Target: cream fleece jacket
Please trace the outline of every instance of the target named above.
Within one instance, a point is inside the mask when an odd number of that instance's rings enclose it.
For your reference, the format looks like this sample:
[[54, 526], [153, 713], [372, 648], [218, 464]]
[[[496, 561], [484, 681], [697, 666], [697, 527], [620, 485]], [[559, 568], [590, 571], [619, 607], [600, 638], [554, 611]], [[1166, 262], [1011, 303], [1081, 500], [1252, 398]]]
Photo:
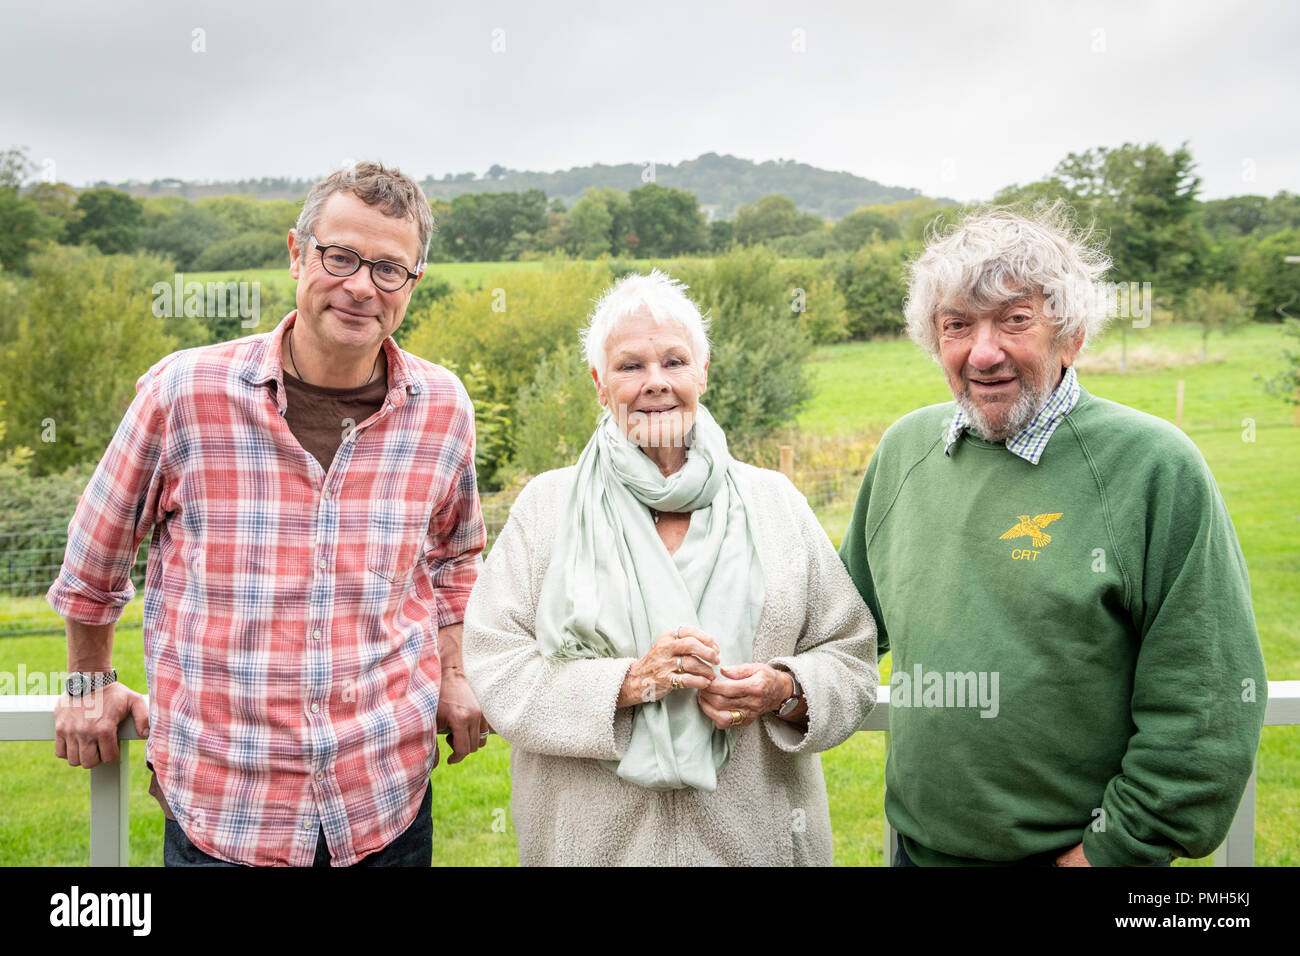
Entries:
[[795, 674], [809, 703], [806, 733], [771, 714], [737, 732], [732, 756], [720, 773], [717, 791], [650, 791], [625, 782], [598, 761], [620, 759], [629, 741], [632, 709], [614, 707], [632, 658], [549, 662], [538, 653], [533, 632], [536, 603], [557, 535], [565, 533], [566, 509], [576, 467], [540, 474], [520, 494], [471, 595], [464, 622], [465, 671], [488, 722], [512, 747], [512, 810], [522, 865], [830, 865], [833, 861], [832, 835], [819, 753], [847, 740], [875, 705], [877, 676], [874, 621], [805, 499], [782, 474], [741, 464], [737, 472], [753, 506], [757, 547], [767, 592], [754, 647], [754, 660], [783, 665]]

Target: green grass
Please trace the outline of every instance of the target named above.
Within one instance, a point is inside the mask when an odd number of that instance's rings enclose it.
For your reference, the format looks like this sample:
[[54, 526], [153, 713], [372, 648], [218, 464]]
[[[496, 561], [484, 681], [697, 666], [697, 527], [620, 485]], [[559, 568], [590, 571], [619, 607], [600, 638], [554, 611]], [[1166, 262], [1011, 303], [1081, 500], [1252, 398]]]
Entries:
[[[1292, 428], [1290, 407], [1264, 393], [1252, 376], [1271, 373], [1280, 362], [1281, 335], [1278, 326], [1253, 326], [1231, 336], [1211, 339], [1209, 361], [1199, 363], [1199, 331], [1186, 328], [1159, 328], [1129, 332], [1129, 349], [1135, 361], [1126, 375], [1106, 370], [1119, 339], [1113, 334], [1092, 348], [1094, 370], [1081, 367], [1081, 382], [1094, 393], [1173, 420], [1178, 379], [1185, 381], [1184, 427], [1206, 457], [1224, 494], [1250, 568], [1255, 608], [1270, 679], [1300, 679], [1300, 459], [1300, 429]], [[910, 409], [950, 397], [938, 367], [908, 342], [882, 342], [820, 348], [812, 360], [818, 395], [798, 421], [806, 432], [829, 435], [885, 426]], [[0, 864], [82, 864], [88, 857], [88, 777], [56, 760], [50, 743], [0, 744]], [[509, 824], [508, 746], [494, 738], [487, 751], [455, 766], [441, 765], [433, 772], [436, 864], [509, 864], [515, 861], [514, 836]], [[862, 734], [823, 756], [838, 863], [867, 865], [881, 864], [884, 740], [880, 734]], [[1300, 865], [1300, 727], [1265, 728], [1258, 763], [1256, 862], [1266, 865]], [[132, 763], [131, 846], [135, 865], [161, 863], [162, 813], [147, 795], [142, 746], [134, 746]], [[0, 671], [59, 672], [65, 665], [63, 638], [47, 636], [0, 640]], [[119, 633], [115, 661], [128, 684], [144, 687], [139, 623]], [[0, 602], [0, 624], [23, 615], [58, 624], [39, 597]], [[821, 517], [836, 540], [849, 520], [847, 509], [837, 507]], [[1247, 418], [1253, 422], [1255, 441], [1243, 441]], [[126, 611], [138, 622], [139, 598]], [[1204, 865], [1209, 861], [1179, 861], [1181, 865]], [[492, 826], [505, 819], [505, 833]], [[494, 262], [482, 274], [502, 269]]]

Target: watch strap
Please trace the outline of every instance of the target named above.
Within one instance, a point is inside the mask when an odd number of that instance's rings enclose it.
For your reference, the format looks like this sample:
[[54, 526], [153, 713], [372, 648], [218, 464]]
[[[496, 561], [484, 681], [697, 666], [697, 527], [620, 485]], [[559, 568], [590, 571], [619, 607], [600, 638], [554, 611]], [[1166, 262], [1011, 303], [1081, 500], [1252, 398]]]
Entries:
[[803, 696], [803, 691], [794, 673], [787, 668], [783, 667], [776, 668], [790, 677], [792, 684], [792, 694], [782, 701], [777, 711], [778, 716], [784, 716], [790, 713], [798, 707], [799, 702]]
[[118, 678], [115, 667], [105, 672], [73, 672], [65, 682], [65, 689], [69, 696], [78, 697], [116, 682]]

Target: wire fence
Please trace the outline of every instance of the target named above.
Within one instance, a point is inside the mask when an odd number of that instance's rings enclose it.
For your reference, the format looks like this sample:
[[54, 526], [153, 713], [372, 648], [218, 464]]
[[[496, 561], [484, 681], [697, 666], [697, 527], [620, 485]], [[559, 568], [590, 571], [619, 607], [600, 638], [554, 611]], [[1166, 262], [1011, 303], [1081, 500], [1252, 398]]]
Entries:
[[[59, 572], [67, 540], [67, 522], [54, 527], [0, 521], [0, 638], [64, 633], [63, 622], [42, 599]], [[838, 539], [846, 526], [865, 470], [865, 464], [861, 468], [839, 471], [794, 472], [792, 478], [833, 539]], [[514, 497], [514, 493], [490, 493], [482, 496], [481, 503], [489, 549], [505, 525]], [[141, 546], [132, 573], [132, 581], [139, 590], [143, 586], [148, 548], [147, 542]], [[140, 608], [137, 600], [129, 605], [119, 623], [120, 628], [139, 627]]]

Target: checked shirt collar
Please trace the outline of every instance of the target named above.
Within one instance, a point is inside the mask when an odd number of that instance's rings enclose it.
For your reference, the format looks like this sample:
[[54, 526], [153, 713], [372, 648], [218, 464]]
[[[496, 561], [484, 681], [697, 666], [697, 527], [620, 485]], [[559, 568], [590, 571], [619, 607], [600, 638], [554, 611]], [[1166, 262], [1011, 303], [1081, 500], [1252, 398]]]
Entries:
[[[287, 400], [283, 380], [282, 348], [285, 334], [298, 321], [296, 308], [286, 316], [269, 335], [260, 351], [253, 350], [239, 371], [240, 377], [254, 385], [274, 383], [276, 387], [277, 412], [282, 416], [287, 412]], [[382, 346], [387, 361], [389, 390], [386, 399], [396, 409], [405, 403], [407, 393], [418, 394], [421, 390], [421, 383], [413, 373], [400, 350], [390, 335], [383, 340]]]
[[[1014, 454], [1033, 464], [1038, 464], [1045, 447], [1061, 421], [1076, 405], [1081, 392], [1074, 367], [1066, 370], [1061, 382], [1048, 400], [1025, 428], [1005, 442], [1006, 448]], [[964, 430], [970, 426], [970, 420], [958, 405], [945, 439], [945, 455], [951, 457], [952, 450]]]

